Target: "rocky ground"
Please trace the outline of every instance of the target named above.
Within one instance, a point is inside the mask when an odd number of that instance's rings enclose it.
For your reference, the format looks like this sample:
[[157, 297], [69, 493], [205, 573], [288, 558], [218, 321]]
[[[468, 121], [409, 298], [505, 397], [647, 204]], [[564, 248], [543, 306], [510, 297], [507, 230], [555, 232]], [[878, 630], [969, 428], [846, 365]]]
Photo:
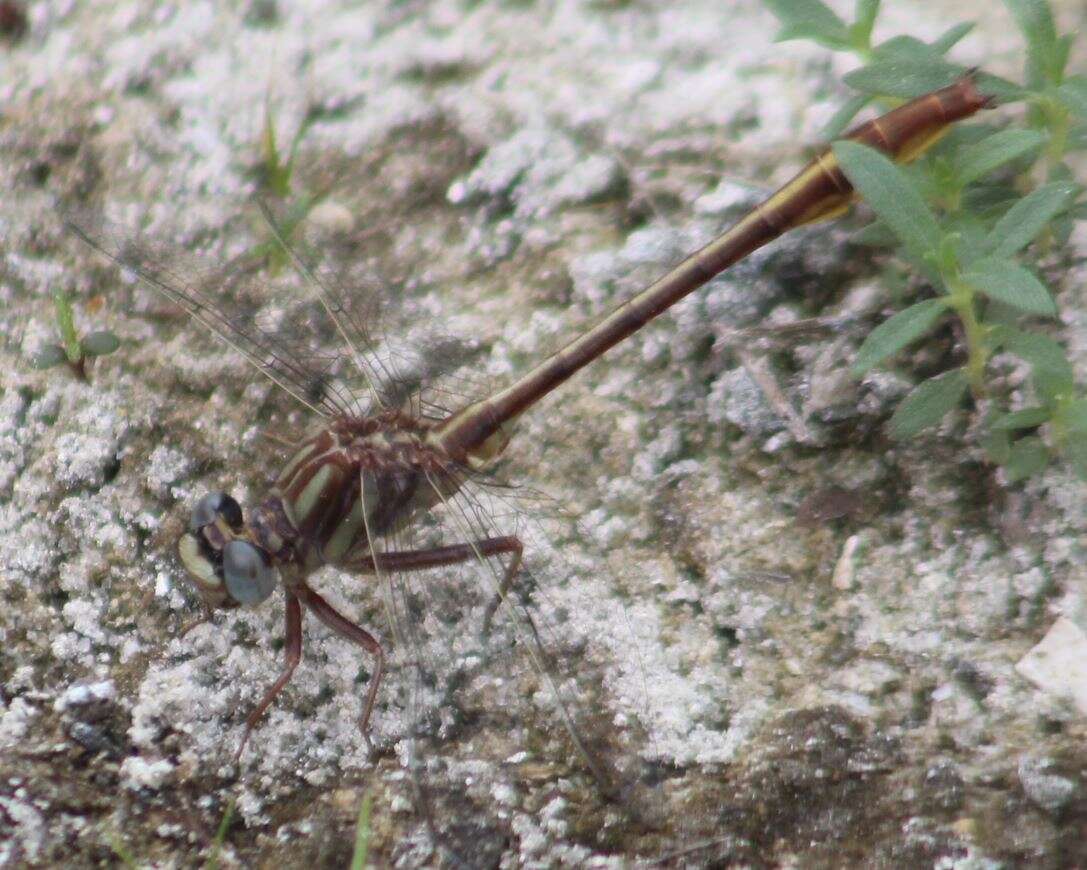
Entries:
[[[324, 194], [308, 224], [360, 294], [388, 297], [377, 334], [452, 373], [436, 382], [461, 396], [502, 384], [717, 233], [796, 169], [848, 92], [839, 82], [849, 60], [800, 43], [772, 44], [776, 21], [756, 2], [495, 4], [29, 4], [27, 28], [0, 43], [0, 373], [0, 866], [201, 865], [229, 804], [236, 807], [218, 856], [222, 866], [346, 866], [363, 797], [372, 799], [372, 864], [631, 865], [1055, 867], [1087, 864], [1084, 485], [1060, 466], [1012, 487], [982, 459], [965, 414], [905, 445], [888, 440], [882, 425], [916, 371], [914, 358], [857, 384], [847, 367], [862, 337], [894, 304], [869, 251], [849, 242], [862, 217], [796, 232], [712, 283], [523, 416], [498, 471], [516, 490], [480, 489], [479, 505], [525, 538], [532, 579], [517, 590], [536, 623], [547, 667], [534, 667], [532, 631], [507, 605], [489, 645], [478, 634], [491, 577], [478, 565], [408, 579], [419, 635], [395, 654], [366, 745], [355, 726], [372, 663], [310, 619], [303, 666], [234, 765], [246, 714], [278, 672], [284, 637], [279, 600], [180, 633], [200, 612], [173, 550], [194, 501], [209, 489], [226, 489], [252, 505], [284, 456], [278, 440], [302, 432], [313, 418], [154, 293], [133, 284], [63, 229], [60, 208], [81, 205], [192, 254], [182, 267], [190, 284], [209, 276], [211, 265], [268, 239], [251, 202], [261, 174], [261, 132], [270, 106], [282, 151], [306, 117], [287, 202]], [[932, 38], [962, 19], [984, 19], [953, 56], [1013, 77], [1022, 61], [1010, 19], [988, 2], [886, 3], [880, 34]], [[81, 381], [63, 368], [35, 372], [27, 362], [55, 332], [51, 293], [70, 293], [80, 330], [111, 329], [123, 342]], [[375, 582], [326, 570], [313, 581], [341, 609], [395, 645]], [[300, 285], [286, 269], [266, 286], [217, 288], [223, 298], [291, 323], [282, 299]], [[1087, 372], [1081, 281], [1073, 269], [1058, 285], [1063, 339]], [[575, 747], [559, 708], [569, 709], [590, 756], [621, 775], [612, 796]], [[418, 659], [434, 682], [413, 678]]]

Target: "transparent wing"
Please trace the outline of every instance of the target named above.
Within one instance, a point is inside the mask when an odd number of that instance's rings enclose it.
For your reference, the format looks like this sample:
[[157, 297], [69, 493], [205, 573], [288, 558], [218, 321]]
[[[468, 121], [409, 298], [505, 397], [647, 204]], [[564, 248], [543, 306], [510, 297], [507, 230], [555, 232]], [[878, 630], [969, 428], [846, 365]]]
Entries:
[[381, 407], [409, 407], [416, 417], [442, 418], [485, 392], [485, 386], [480, 380], [454, 372], [479, 351], [478, 345], [461, 341], [430, 329], [431, 314], [395, 282], [382, 276], [376, 262], [360, 258], [352, 240], [369, 232], [365, 227], [353, 235], [320, 236], [320, 232], [298, 233], [297, 245], [285, 238], [280, 217], [262, 202], [261, 211], [275, 242], [295, 268], [309, 298], [318, 304], [331, 331], [323, 337], [333, 346], [341, 347], [355, 364], [346, 368], [355, 375], [343, 377], [349, 392], [375, 394]]
[[289, 320], [277, 311], [265, 312], [262, 323], [262, 302], [268, 299], [258, 273], [263, 263], [245, 255], [216, 266], [181, 249], [154, 241], [113, 222], [93, 211], [65, 213], [65, 223], [72, 232], [94, 249], [170, 300], [305, 406], [327, 418], [344, 410], [349, 397], [338, 396], [334, 387], [330, 388], [336, 359], [317, 348], [307, 349], [303, 337], [275, 327], [275, 319]]
[[[547, 694], [547, 702], [603, 797], [622, 808], [629, 818], [650, 824], [663, 819], [662, 795], [647, 787], [652, 760], [661, 757], [654, 733], [641, 727], [653, 721], [646, 663], [637, 631], [625, 606], [591, 581], [567, 586], [563, 576], [571, 567], [560, 542], [570, 535], [584, 540], [588, 536], [576, 533], [578, 520], [565, 506], [539, 490], [506, 484], [489, 474], [473, 476], [445, 506], [456, 517], [451, 524], [460, 532], [471, 528], [478, 535], [493, 535], [496, 528], [515, 528], [525, 544], [526, 563], [498, 612], [505, 617], [508, 642], [520, 649], [520, 659], [539, 675]], [[619, 699], [620, 707], [614, 710], [596, 694], [601, 688], [587, 663], [585, 657], [603, 655], [609, 659], [607, 679], [616, 679], [606, 696]], [[489, 571], [481, 565], [477, 574], [490, 595], [497, 579], [493, 559]], [[634, 703], [636, 719], [632, 721], [622, 704]], [[536, 564], [541, 556], [552, 563], [547, 570]], [[615, 727], [616, 717], [627, 723], [621, 730]]]
[[[489, 838], [475, 835], [464, 825], [485, 824], [489, 816], [484, 805], [475, 813], [465, 811], [465, 802], [473, 798], [458, 779], [458, 768], [444, 769], [450, 739], [465, 739], [501, 759], [523, 755], [534, 735], [561, 736], [557, 763], [593, 777], [598, 795], [623, 801], [618, 776], [600, 752], [608, 740], [598, 736], [610, 720], [606, 710], [585, 700], [596, 690], [593, 679], [579, 685], [574, 675], [587, 669], [570, 661], [580, 650], [581, 639], [565, 637], [549, 608], [536, 608], [528, 574], [518, 571], [519, 587], [510, 591], [486, 637], [481, 629], [512, 564], [519, 564], [521, 550], [496, 553], [486, 542], [509, 540], [520, 525], [507, 489], [497, 501], [466, 478], [455, 495], [449, 497], [428, 516], [374, 538], [370, 555], [377, 570], [393, 642], [392, 686], [400, 683], [404, 723], [398, 752], [415, 785], [419, 808], [434, 840], [469, 866], [478, 865], [476, 849]], [[458, 562], [418, 571], [386, 570], [381, 556], [393, 553], [432, 553], [447, 546], [467, 544]], [[432, 481], [435, 491], [448, 493], [451, 487]]]
[[[543, 695], [550, 714], [559, 721], [580, 760], [580, 766], [589, 772], [603, 798], [625, 804], [627, 777], [602, 750], [611, 740], [605, 732], [609, 717], [594, 704], [592, 712], [582, 693], [595, 691], [577, 677], [583, 670], [574, 658], [582, 653], [581, 638], [575, 637], [558, 621], [565, 608], [549, 599], [546, 588], [523, 564], [509, 589], [505, 588], [504, 564], [477, 551], [472, 580], [485, 608], [492, 606], [497, 595], [503, 596], [487, 647], [488, 661], [505, 663], [509, 670], [526, 674]], [[498, 485], [480, 486], [475, 478], [464, 480], [456, 494], [443, 500], [440, 510], [444, 523], [455, 538], [471, 541], [487, 540], [515, 529], [518, 535], [526, 535], [531, 524], [518, 505], [518, 493], [511, 488]], [[534, 535], [529, 541], [528, 551], [530, 563]], [[437, 492], [442, 493], [437, 481], [430, 482]], [[478, 633], [478, 625], [465, 628]], [[538, 494], [530, 494], [530, 501], [538, 499]]]
[[[63, 216], [71, 233], [178, 306], [299, 402], [324, 418], [346, 415], [363, 416], [382, 408], [410, 405], [418, 416], [437, 417], [460, 405], [479, 386], [465, 380], [444, 379], [443, 387], [427, 389], [448, 369], [460, 365], [475, 352], [469, 345], [448, 338], [438, 339], [420, 328], [410, 328], [399, 342], [387, 337], [388, 308], [403, 309], [388, 286], [373, 277], [373, 263], [344, 265], [350, 260], [350, 247], [307, 241], [299, 230], [299, 245], [286, 241], [276, 217], [266, 210], [269, 238], [252, 245], [245, 253], [220, 263], [148, 237], [112, 221], [93, 210], [67, 210]], [[274, 279], [267, 277], [274, 250], [297, 270]], [[295, 251], [298, 246], [312, 252], [324, 248], [331, 255], [323, 266], [315, 266], [315, 259]], [[392, 313], [410, 318], [412, 311]]]
[[403, 728], [398, 744], [400, 761], [411, 775], [418, 806], [433, 845], [449, 852], [457, 866], [487, 866], [496, 862], [498, 855], [483, 855], [479, 851], [496, 838], [475, 836], [485, 814], [468, 812], [469, 795], [456, 793], [457, 812], [448, 812], [441, 795], [450, 791], [443, 787], [441, 744], [457, 730], [455, 693], [481, 663], [480, 645], [474, 637], [459, 634], [450, 627], [461, 620], [469, 610], [462, 593], [471, 585], [464, 578], [478, 570], [474, 562], [436, 569], [412, 571], [392, 570], [382, 567], [380, 556], [391, 552], [418, 553], [441, 544], [444, 539], [439, 523], [431, 522], [402, 526], [379, 536], [370, 551], [382, 593], [385, 612], [393, 640], [392, 674], [398, 674], [403, 708]]

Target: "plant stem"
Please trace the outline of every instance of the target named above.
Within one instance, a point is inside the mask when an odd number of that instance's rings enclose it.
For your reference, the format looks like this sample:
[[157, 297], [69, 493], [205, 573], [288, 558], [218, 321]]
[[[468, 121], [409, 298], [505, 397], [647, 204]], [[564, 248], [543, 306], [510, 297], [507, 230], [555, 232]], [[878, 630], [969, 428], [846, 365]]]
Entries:
[[974, 289], [968, 284], [956, 278], [948, 281], [950, 291], [950, 306], [957, 314], [962, 324], [967, 351], [967, 358], [965, 369], [974, 399], [982, 399], [986, 392], [984, 380], [984, 372], [988, 356], [985, 340], [986, 330], [977, 318]]
[[1070, 119], [1068, 110], [1054, 101], [1048, 101], [1044, 106], [1044, 112], [1050, 132], [1050, 137], [1046, 149], [1046, 166], [1047, 178], [1052, 178], [1055, 172], [1061, 164], [1066, 150], [1070, 126]]

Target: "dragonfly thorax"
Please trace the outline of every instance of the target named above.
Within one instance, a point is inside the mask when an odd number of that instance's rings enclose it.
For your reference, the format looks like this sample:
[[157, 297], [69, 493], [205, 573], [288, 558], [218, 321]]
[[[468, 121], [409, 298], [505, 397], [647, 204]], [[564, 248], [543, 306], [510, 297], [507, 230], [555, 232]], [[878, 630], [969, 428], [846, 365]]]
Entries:
[[367, 417], [342, 417], [300, 445], [291, 456], [276, 481], [269, 496], [255, 515], [259, 532], [268, 534], [267, 546], [277, 559], [285, 555], [277, 544], [287, 544], [293, 552], [292, 561], [307, 569], [326, 564], [341, 565], [370, 558], [369, 539], [393, 531], [459, 488], [458, 467], [429, 438], [430, 422], [393, 411]]

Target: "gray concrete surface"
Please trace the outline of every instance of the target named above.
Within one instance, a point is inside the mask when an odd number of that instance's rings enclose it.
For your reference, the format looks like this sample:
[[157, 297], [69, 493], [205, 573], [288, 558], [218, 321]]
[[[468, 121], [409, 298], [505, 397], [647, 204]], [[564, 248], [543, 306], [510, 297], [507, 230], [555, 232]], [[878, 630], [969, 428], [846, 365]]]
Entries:
[[[1075, 866], [1084, 854], [1084, 718], [1059, 655], [1082, 661], [1084, 486], [1060, 467], [1009, 490], [973, 447], [965, 415], [906, 446], [888, 441], [880, 424], [908, 383], [909, 364], [858, 385], [841, 373], [889, 297], [867, 253], [847, 244], [856, 221], [798, 231], [711, 284], [524, 416], [499, 470], [522, 488], [481, 494], [497, 523], [526, 537], [533, 601], [554, 690], [524, 655], [526, 633], [509, 608], [489, 651], [477, 638], [487, 579], [478, 566], [410, 578], [424, 620], [418, 645], [397, 651], [367, 746], [355, 728], [370, 663], [311, 619], [299, 674], [233, 766], [246, 713], [278, 672], [283, 630], [280, 599], [178, 635], [197, 612], [173, 548], [195, 499], [220, 487], [252, 505], [284, 454], [260, 432], [294, 436], [313, 420], [149, 291], [136, 287], [62, 231], [55, 202], [86, 201], [207, 265], [246, 250], [262, 232], [251, 204], [266, 99], [285, 142], [308, 110], [318, 114], [299, 151], [295, 191], [329, 191], [318, 218], [353, 283], [392, 297], [382, 334], [456, 366], [446, 385], [461, 393], [503, 383], [717, 232], [794, 170], [846, 93], [838, 81], [850, 62], [803, 44], [772, 45], [776, 23], [756, 2], [275, 4], [32, 4], [27, 35], [0, 48], [0, 373], [0, 865], [110, 866], [122, 848], [141, 866], [188, 867], [205, 861], [227, 802], [238, 807], [219, 859], [222, 866], [347, 866], [361, 797], [373, 795], [372, 864], [501, 866], [624, 866], [663, 858], [677, 866]], [[966, 17], [983, 19], [954, 58], [1013, 75], [1020, 48], [1006, 14], [991, 3], [892, 2], [880, 30], [930, 38]], [[81, 383], [62, 370], [33, 372], [26, 361], [53, 333], [50, 293], [71, 291], [81, 328], [111, 328], [124, 342]], [[393, 642], [373, 580], [324, 571], [314, 583], [347, 613]], [[625, 801], [608, 802], [559, 721], [556, 696], [570, 708], [593, 752], [626, 777]], [[784, 345], [759, 343], [745, 330], [816, 315], [846, 326]], [[1064, 334], [1084, 370], [1080, 280], [1063, 284]], [[432, 825], [412, 784], [406, 733], [423, 729], [415, 755]], [[1026, 657], [1056, 622], [1063, 632], [1043, 663]], [[287, 274], [259, 300], [270, 317], [293, 284]], [[437, 676], [412, 702], [414, 659]]]

